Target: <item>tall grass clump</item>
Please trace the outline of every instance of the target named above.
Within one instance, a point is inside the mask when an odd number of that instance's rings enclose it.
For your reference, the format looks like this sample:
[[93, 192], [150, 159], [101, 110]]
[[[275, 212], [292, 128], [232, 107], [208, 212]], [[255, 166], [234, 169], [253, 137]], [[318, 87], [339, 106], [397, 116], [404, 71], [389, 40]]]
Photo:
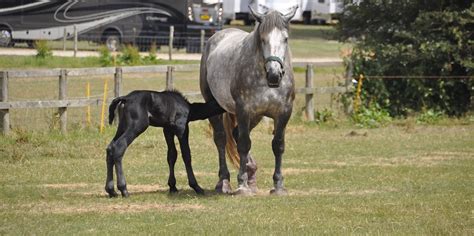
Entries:
[[53, 56], [52, 50], [49, 46], [47, 41], [45, 40], [39, 40], [34, 43], [34, 46], [37, 52], [36, 54], [36, 58], [39, 59], [44, 59], [49, 58]]

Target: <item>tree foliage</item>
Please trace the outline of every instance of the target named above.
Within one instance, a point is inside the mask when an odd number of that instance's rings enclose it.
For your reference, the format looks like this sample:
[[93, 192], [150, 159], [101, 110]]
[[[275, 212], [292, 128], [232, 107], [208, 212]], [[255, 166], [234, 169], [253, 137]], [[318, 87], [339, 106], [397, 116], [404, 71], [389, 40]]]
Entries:
[[[354, 47], [350, 58], [353, 64], [355, 76], [364, 75], [369, 78], [364, 81], [362, 97], [365, 104], [376, 103], [381, 107], [388, 110], [391, 115], [405, 115], [412, 111], [418, 111], [431, 109], [444, 112], [450, 115], [462, 115], [469, 109], [474, 84], [473, 79], [451, 79], [455, 77], [463, 78], [474, 75], [474, 63], [473, 59], [474, 43], [474, 5], [469, 1], [430, 1], [426, 0], [372, 1], [365, 0], [359, 4], [347, 5], [342, 15], [338, 30], [340, 40], [354, 42]], [[382, 80], [369, 77], [376, 76], [405, 76], [409, 77], [436, 76], [440, 79], [402, 79]]]

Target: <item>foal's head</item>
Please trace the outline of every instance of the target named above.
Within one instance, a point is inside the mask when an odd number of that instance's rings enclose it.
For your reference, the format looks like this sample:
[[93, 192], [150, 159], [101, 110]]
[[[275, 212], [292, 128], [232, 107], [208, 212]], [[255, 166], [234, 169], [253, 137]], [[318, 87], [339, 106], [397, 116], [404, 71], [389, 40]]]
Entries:
[[298, 6], [291, 7], [287, 14], [284, 15], [277, 11], [271, 10], [263, 14], [257, 12], [249, 6], [251, 13], [259, 23], [257, 27], [257, 44], [259, 49], [263, 54], [268, 86], [273, 88], [278, 87], [285, 72], [284, 62], [286, 58], [288, 47], [288, 41], [289, 21], [295, 14]]

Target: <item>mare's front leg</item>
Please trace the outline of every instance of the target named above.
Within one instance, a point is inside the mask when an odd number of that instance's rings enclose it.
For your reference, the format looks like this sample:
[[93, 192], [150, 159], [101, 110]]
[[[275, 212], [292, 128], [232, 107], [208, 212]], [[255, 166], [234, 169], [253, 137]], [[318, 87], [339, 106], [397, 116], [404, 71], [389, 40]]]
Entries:
[[239, 173], [237, 177], [238, 183], [238, 188], [235, 194], [240, 195], [252, 195], [254, 194], [252, 190], [248, 184], [249, 179], [248, 172], [248, 166], [247, 166], [249, 158], [249, 154], [251, 146], [250, 133], [250, 121], [248, 113], [242, 109], [240, 112], [237, 112], [238, 132], [237, 149], [239, 154], [240, 160], [240, 166]]
[[171, 128], [164, 128], [163, 131], [167, 145], [168, 149], [167, 154], [167, 159], [169, 167], [169, 173], [168, 184], [170, 188], [170, 190], [169, 188], [170, 193], [175, 193], [179, 191], [176, 187], [176, 180], [174, 172], [174, 169], [177, 158], [177, 152], [176, 147], [174, 141], [174, 134]]
[[225, 155], [226, 137], [223, 121], [223, 115], [220, 115], [209, 118], [209, 120], [213, 128], [213, 134], [214, 142], [216, 146], [218, 151], [219, 165], [219, 170], [218, 174], [220, 179], [216, 185], [215, 190], [220, 193], [231, 193], [232, 189], [230, 183], [230, 175], [229, 171], [227, 167]]
[[273, 178], [274, 184], [274, 188], [270, 192], [271, 194], [282, 195], [286, 195], [287, 193], [286, 189], [283, 186], [283, 176], [281, 172], [282, 158], [285, 148], [285, 132], [286, 126], [291, 115], [291, 111], [286, 113], [282, 114], [275, 120], [274, 124], [275, 132], [274, 137], [272, 141], [272, 149], [275, 156], [275, 168]]
[[187, 173], [189, 186], [194, 189], [197, 194], [204, 194], [204, 190], [199, 186], [195, 177], [192, 166], [191, 153], [189, 145], [189, 128], [187, 124], [185, 128], [183, 133], [182, 131], [182, 135], [178, 136], [179, 141], [183, 159]]

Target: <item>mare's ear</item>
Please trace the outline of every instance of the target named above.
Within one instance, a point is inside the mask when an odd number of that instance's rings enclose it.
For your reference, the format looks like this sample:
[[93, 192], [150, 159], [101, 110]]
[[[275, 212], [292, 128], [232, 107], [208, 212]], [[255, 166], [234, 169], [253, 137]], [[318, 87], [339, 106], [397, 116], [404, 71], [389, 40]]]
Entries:
[[250, 12], [259, 23], [261, 23], [262, 20], [264, 16], [264, 14], [259, 13], [255, 10], [249, 5], [248, 7], [249, 7]]
[[283, 17], [285, 21], [285, 22], [289, 23], [292, 18], [293, 18], [296, 13], [297, 8], [298, 10], [298, 5], [296, 5], [292, 7], [287, 10], [288, 13], [284, 15], [283, 16]]

